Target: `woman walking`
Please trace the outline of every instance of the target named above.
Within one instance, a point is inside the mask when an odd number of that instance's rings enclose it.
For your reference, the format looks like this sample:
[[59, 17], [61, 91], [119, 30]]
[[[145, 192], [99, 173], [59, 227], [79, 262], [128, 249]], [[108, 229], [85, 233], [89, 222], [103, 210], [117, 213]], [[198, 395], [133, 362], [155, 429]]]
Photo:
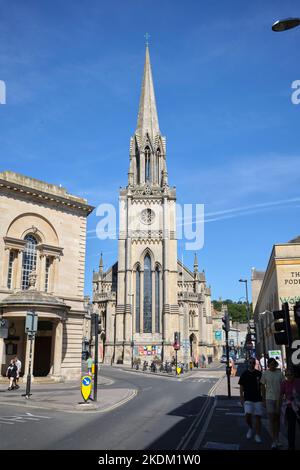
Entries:
[[18, 368], [13, 358], [10, 362], [10, 364], [7, 369], [6, 374], [9, 380], [9, 386], [8, 390], [14, 390], [12, 389], [16, 388], [16, 380], [18, 372]]
[[295, 450], [295, 445], [296, 423], [297, 421], [300, 428], [300, 379], [295, 377], [294, 372], [292, 368], [288, 368], [285, 372], [285, 376], [286, 380], [283, 381], [281, 385], [281, 394], [280, 394], [282, 402], [281, 412], [282, 418], [283, 423], [287, 422], [288, 438], [288, 450]]

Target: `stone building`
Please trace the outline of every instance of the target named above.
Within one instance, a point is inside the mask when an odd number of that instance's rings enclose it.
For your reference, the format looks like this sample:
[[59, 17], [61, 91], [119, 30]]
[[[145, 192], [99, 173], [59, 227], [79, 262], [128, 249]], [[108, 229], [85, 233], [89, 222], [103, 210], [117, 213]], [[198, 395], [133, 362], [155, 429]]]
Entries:
[[162, 135], [159, 127], [148, 46], [147, 47], [136, 131], [130, 141], [130, 156], [128, 178], [128, 185], [120, 190], [120, 219], [118, 249], [118, 261], [107, 271], [103, 272], [103, 262], [101, 257], [99, 269], [93, 276], [93, 302], [101, 318], [103, 332], [100, 337], [104, 363], [121, 362], [129, 364], [135, 358], [150, 359], [156, 356], [166, 361], [174, 357], [174, 332], [180, 332], [181, 347], [177, 358], [186, 362], [193, 358], [197, 363], [199, 356], [203, 353], [210, 359], [213, 355], [213, 340], [211, 310], [211, 293], [206, 281], [204, 272], [199, 272], [196, 254], [193, 272], [177, 259], [176, 217], [176, 189], [169, 185], [167, 168], [166, 147], [166, 139]]
[[287, 243], [277, 244], [273, 246], [267, 268], [265, 272], [252, 269], [252, 296], [254, 316], [257, 330], [257, 348], [258, 354], [264, 353], [266, 354], [271, 350], [277, 350], [281, 349], [283, 357], [285, 357], [285, 347], [276, 345], [274, 338], [274, 325], [273, 310], [280, 310], [284, 302], [288, 302], [291, 311], [290, 315], [293, 337], [297, 337], [297, 331], [293, 313], [293, 307], [296, 302], [300, 300], [300, 237], [299, 237]]
[[81, 357], [84, 316], [85, 318], [84, 297], [85, 247], [86, 243], [86, 218], [93, 208], [87, 204], [86, 200], [70, 194], [63, 188], [14, 173], [8, 170], [0, 174], [0, 315], [9, 321], [8, 338], [0, 338], [0, 363], [3, 375], [10, 360], [15, 354], [20, 358], [25, 379], [28, 371], [29, 345], [25, 331], [25, 318], [28, 311], [35, 311], [38, 315], [38, 331], [34, 342], [33, 365], [33, 376], [49, 376], [55, 380], [67, 380], [77, 378], [81, 372]]

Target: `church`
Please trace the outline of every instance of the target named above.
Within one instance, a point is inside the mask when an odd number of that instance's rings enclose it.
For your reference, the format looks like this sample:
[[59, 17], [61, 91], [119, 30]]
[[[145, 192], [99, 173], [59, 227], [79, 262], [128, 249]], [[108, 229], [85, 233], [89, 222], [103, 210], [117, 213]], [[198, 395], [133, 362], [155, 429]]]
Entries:
[[100, 351], [103, 363], [111, 364], [116, 363], [131, 364], [136, 361], [159, 359], [163, 361], [171, 360], [175, 356], [174, 345], [174, 336], [176, 332], [180, 333], [180, 348], [177, 359], [186, 363], [190, 361], [200, 362], [203, 353], [208, 361], [213, 360], [213, 338], [211, 292], [207, 285], [204, 271], [199, 272], [196, 253], [193, 270], [188, 269], [177, 257], [176, 216], [176, 188], [169, 185], [167, 168], [166, 139], [160, 132], [148, 46], [147, 46], [136, 130], [130, 141], [130, 156], [127, 187], [120, 189], [120, 218], [118, 242], [118, 261], [104, 273], [102, 254], [98, 272], [93, 272], [93, 305], [101, 320]]

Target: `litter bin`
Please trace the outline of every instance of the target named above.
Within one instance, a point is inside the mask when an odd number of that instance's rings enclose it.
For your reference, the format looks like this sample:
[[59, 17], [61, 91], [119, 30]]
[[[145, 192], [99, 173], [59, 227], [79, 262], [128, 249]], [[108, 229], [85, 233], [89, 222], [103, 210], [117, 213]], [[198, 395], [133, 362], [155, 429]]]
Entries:
[[194, 362], [190, 361], [190, 370], [194, 369], [193, 368], [193, 363]]

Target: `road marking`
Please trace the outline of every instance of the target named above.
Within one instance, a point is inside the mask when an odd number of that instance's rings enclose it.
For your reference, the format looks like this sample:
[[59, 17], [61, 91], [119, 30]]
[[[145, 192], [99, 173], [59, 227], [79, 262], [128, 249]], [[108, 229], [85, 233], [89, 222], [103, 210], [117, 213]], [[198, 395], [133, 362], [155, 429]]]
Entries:
[[203, 448], [210, 449], [229, 450], [239, 450], [239, 444], [230, 443], [216, 442], [208, 441]]
[[205, 415], [206, 412], [210, 403], [210, 400], [213, 395], [213, 394], [219, 383], [223, 378], [220, 377], [217, 381], [211, 388], [208, 393], [207, 397], [200, 411], [197, 415], [190, 427], [185, 434], [181, 439], [176, 449], [177, 450], [185, 450], [198, 428], [198, 426], [201, 421]]
[[8, 424], [25, 423], [28, 421], [39, 421], [42, 419], [52, 419], [48, 416], [34, 415], [30, 413], [26, 413], [24, 414], [8, 416], [0, 416], [0, 423], [3, 424]]

